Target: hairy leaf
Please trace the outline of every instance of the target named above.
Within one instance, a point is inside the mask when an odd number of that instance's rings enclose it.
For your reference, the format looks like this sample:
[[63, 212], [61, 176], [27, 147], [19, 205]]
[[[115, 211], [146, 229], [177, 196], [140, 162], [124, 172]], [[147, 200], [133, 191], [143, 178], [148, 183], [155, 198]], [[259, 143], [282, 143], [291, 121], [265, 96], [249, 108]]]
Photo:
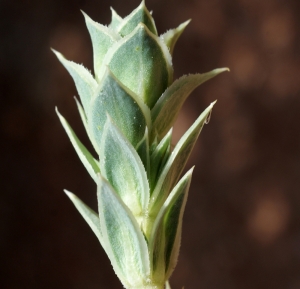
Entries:
[[173, 54], [174, 48], [176, 43], [180, 36], [183, 32], [191, 20], [187, 20], [187, 21], [179, 25], [177, 28], [169, 30], [167, 32], [160, 36], [166, 44], [170, 51], [171, 55]]
[[58, 109], [56, 109], [57, 114], [69, 138], [72, 144], [80, 159], [92, 178], [96, 183], [98, 178], [97, 175], [100, 171], [98, 162], [96, 161], [86, 148], [80, 141], [68, 123], [63, 116], [59, 113]]
[[103, 60], [103, 59], [107, 52], [110, 47], [119, 40], [122, 38], [113, 30], [92, 20], [88, 15], [83, 12], [82, 12], [85, 18], [86, 24], [92, 41], [94, 61], [94, 70], [96, 78], [99, 82], [98, 76]]
[[205, 122], [210, 115], [211, 111], [213, 107], [214, 103], [212, 103], [203, 112], [181, 138], [175, 147], [160, 175], [153, 193], [151, 197], [151, 201], [149, 205], [149, 219], [145, 229], [144, 229], [147, 237], [150, 233], [153, 223], [153, 219], [156, 215], [172, 189], [177, 182], [192, 150], [200, 133]]
[[182, 106], [185, 101], [192, 91], [197, 87], [206, 81], [210, 79], [223, 72], [229, 70], [226, 68], [222, 68], [220, 69], [216, 69], [210, 72], [202, 74], [195, 74], [184, 76], [175, 81], [163, 94], [159, 99], [151, 111], [151, 114], [153, 122], [153, 129], [159, 136], [161, 138], [166, 134], [173, 125]]
[[109, 25], [110, 28], [114, 30], [116, 30], [119, 25], [122, 21], [123, 20], [111, 6], [110, 10], [111, 9], [112, 16], [111, 23]]
[[174, 188], [164, 203], [157, 216], [154, 223], [149, 242], [149, 252], [153, 259], [150, 259], [152, 272], [156, 276], [155, 279], [169, 278], [170, 274], [165, 277], [165, 272], [171, 272], [175, 266], [177, 261], [181, 237], [181, 231], [183, 214], [187, 198], [190, 183], [193, 169], [192, 167], [182, 178]]
[[146, 241], [140, 229], [138, 224], [130, 211], [118, 195], [114, 191], [114, 190], [104, 178], [100, 177], [97, 194], [98, 198], [98, 202], [100, 222], [107, 253], [116, 273], [126, 288], [142, 288], [141, 284], [145, 283], [149, 276], [150, 270], [150, 264]]
[[[134, 92], [151, 108], [167, 87], [171, 83], [173, 70], [172, 69], [171, 57], [167, 48], [161, 39], [149, 31], [149, 30], [144, 24], [140, 23], [133, 32], [116, 43], [108, 52], [103, 60], [104, 64], [108, 66], [117, 79]], [[102, 73], [105, 73], [105, 68], [103, 67]]]
[[60, 61], [68, 71], [72, 77], [74, 81], [84, 109], [87, 113], [88, 108], [90, 104], [90, 101], [98, 85], [96, 81], [88, 70], [81, 65], [75, 63], [71, 61], [66, 60], [62, 54], [52, 49], [52, 50]]
[[137, 153], [138, 153], [141, 159], [147, 174], [149, 174], [150, 168], [149, 148], [149, 140], [148, 133], [148, 129], [146, 126], [145, 134], [143, 138], [139, 143], [136, 148]]
[[157, 32], [154, 20], [149, 12], [146, 7], [144, 1], [142, 1], [141, 4], [126, 17], [121, 21], [118, 27], [118, 31], [120, 35], [125, 36], [131, 33], [136, 27], [140, 23], [142, 23], [147, 26], [147, 27], [152, 33], [157, 35]]
[[161, 169], [164, 164], [163, 162], [167, 151], [170, 146], [172, 137], [172, 128], [168, 133], [161, 141], [156, 147], [152, 153], [151, 152], [150, 161], [151, 165], [150, 170], [150, 176], [149, 180], [151, 191], [151, 193], [156, 184], [157, 178]]
[[109, 69], [106, 69], [106, 72], [93, 100], [92, 100], [89, 113], [89, 126], [91, 133], [95, 139], [95, 140], [99, 147], [102, 138], [103, 128], [106, 121], [107, 113], [110, 115], [116, 124], [133, 146], [137, 145], [143, 137], [145, 132], [146, 126], [151, 126], [151, 121], [149, 108], [131, 91], [119, 82]]
[[77, 196], [70, 192], [66, 190], [64, 190], [64, 191], [75, 206], [76, 208], [90, 227], [97, 237], [99, 239], [100, 243], [104, 249], [105, 250], [103, 238], [100, 226], [100, 222], [98, 214], [89, 207], [77, 197]]
[[108, 180], [115, 190], [140, 223], [149, 201], [149, 186], [146, 171], [140, 158], [134, 148], [115, 125], [109, 116], [106, 122], [100, 148], [100, 166], [102, 175]]

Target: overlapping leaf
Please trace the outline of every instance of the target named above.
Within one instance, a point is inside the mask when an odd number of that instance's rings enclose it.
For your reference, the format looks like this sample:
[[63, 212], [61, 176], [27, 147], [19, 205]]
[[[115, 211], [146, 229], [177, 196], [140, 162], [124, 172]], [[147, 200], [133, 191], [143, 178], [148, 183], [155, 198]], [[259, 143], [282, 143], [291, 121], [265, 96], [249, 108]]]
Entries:
[[90, 101], [95, 92], [98, 85], [97, 83], [89, 71], [81, 65], [75, 63], [71, 61], [66, 60], [62, 54], [52, 49], [52, 50], [60, 61], [68, 71], [72, 77], [74, 81], [84, 109], [87, 113], [90, 103]]
[[98, 152], [103, 132], [103, 128], [106, 121], [107, 112], [110, 115], [116, 124], [129, 141], [135, 146], [138, 144], [143, 137], [145, 132], [146, 126], [151, 126], [150, 112], [148, 108], [136, 95], [121, 84], [107, 68], [105, 74], [97, 91], [94, 98], [91, 103], [89, 110], [89, 123], [88, 121], [89, 128], [98, 146]]
[[197, 87], [206, 81], [210, 79], [223, 72], [229, 70], [226, 68], [222, 68], [220, 69], [216, 69], [210, 72], [202, 74], [195, 74], [184, 76], [175, 81], [162, 95], [157, 102], [151, 111], [151, 114], [153, 122], [153, 130], [158, 134], [160, 138], [164, 136], [167, 131], [172, 127], [181, 108], [183, 104], [192, 91]]
[[[171, 57], [167, 48], [161, 39], [149, 31], [149, 30], [144, 24], [139, 23], [133, 32], [116, 43], [108, 52], [103, 60], [104, 64], [108, 66], [112, 72], [120, 82], [134, 92], [151, 108], [167, 87], [171, 83], [173, 70], [172, 71]], [[105, 68], [103, 67], [102, 73], [105, 73]]]
[[147, 27], [153, 34], [157, 35], [157, 32], [153, 17], [151, 15], [147, 9], [145, 5], [144, 1], [142, 1], [141, 4], [126, 17], [121, 21], [117, 27], [117, 31], [121, 34], [119, 35], [125, 36], [131, 33], [138, 25], [138, 24], [142, 23], [147, 26]]
[[56, 108], [56, 110], [57, 114], [74, 148], [83, 164], [95, 182], [97, 182], [97, 175], [100, 171], [98, 161], [97, 162], [86, 148], [80, 141], [68, 123], [65, 119], [59, 112]]
[[123, 19], [121, 19], [123, 18], [119, 16], [115, 10], [111, 7], [110, 9], [111, 9], [112, 16], [111, 23], [109, 25], [110, 28], [114, 30], [116, 30], [119, 25]]
[[147, 173], [150, 171], [150, 167], [149, 148], [149, 143], [148, 128], [146, 127], [145, 133], [143, 138], [136, 147], [136, 150], [140, 157], [145, 169]]
[[149, 201], [149, 186], [145, 169], [143, 164], [138, 154], [134, 148], [113, 123], [110, 117], [108, 115], [104, 130], [99, 153], [101, 173], [109, 182], [140, 223]]
[[162, 205], [168, 196], [169, 193], [177, 182], [183, 169], [194, 146], [204, 124], [206, 120], [209, 116], [213, 107], [214, 103], [209, 105], [182, 137], [177, 144], [164, 167], [162, 172], [160, 175], [153, 193], [151, 197], [151, 202], [149, 205], [149, 217], [148, 224], [145, 224], [144, 229], [148, 237], [152, 228], [154, 215], [156, 216]]
[[126, 288], [142, 288], [143, 283], [146, 283], [150, 273], [150, 264], [147, 245], [144, 237], [133, 215], [121, 199], [107, 181], [100, 176], [97, 193], [100, 222], [107, 253], [110, 259], [116, 273]]
[[166, 44], [170, 51], [171, 55], [173, 54], [174, 48], [176, 43], [180, 36], [183, 32], [191, 20], [187, 20], [187, 21], [179, 25], [177, 28], [169, 30], [165, 33], [161, 35], [161, 37]]
[[150, 159], [151, 166], [150, 169], [150, 175], [149, 180], [151, 191], [151, 193], [156, 184], [157, 178], [164, 164], [165, 156], [168, 157], [168, 153], [167, 153], [170, 148], [172, 136], [172, 128], [168, 133], [161, 141], [156, 147], [151, 154]]
[[100, 226], [100, 222], [98, 214], [89, 207], [83, 202], [75, 195], [69, 191], [65, 190], [65, 192], [84, 219], [90, 227], [97, 237], [99, 239], [100, 243], [104, 249], [105, 251], [105, 245], [103, 239], [103, 237]]
[[82, 12], [85, 18], [86, 23], [92, 42], [94, 60], [93, 58], [94, 66], [94, 70], [96, 78], [99, 82], [98, 74], [102, 65], [103, 59], [107, 52], [110, 47], [119, 40], [122, 38], [113, 30], [92, 20], [88, 15]]
[[182, 178], [174, 188], [164, 203], [157, 216], [154, 223], [149, 242], [149, 251], [152, 258], [150, 261], [152, 268], [151, 268], [156, 280], [164, 280], [169, 278], [170, 274], [165, 275], [165, 272], [171, 272], [175, 267], [177, 261], [181, 237], [182, 220], [192, 174], [193, 168], [192, 167]]

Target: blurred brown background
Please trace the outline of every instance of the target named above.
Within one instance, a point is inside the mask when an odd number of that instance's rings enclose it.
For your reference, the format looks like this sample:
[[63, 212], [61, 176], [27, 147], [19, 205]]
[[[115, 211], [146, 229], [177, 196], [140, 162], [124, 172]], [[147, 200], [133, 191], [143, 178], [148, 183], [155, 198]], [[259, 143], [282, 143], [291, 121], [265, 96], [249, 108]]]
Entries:
[[[177, 123], [174, 142], [210, 102], [218, 99], [211, 121], [204, 129], [189, 163], [189, 167], [196, 164], [192, 186], [184, 219], [182, 248], [177, 268], [171, 280], [172, 288], [205, 289], [300, 289], [300, 78], [300, 0], [146, 0], [149, 10], [153, 10], [159, 32], [163, 33], [189, 18], [193, 19], [178, 43], [174, 54], [175, 78], [187, 73], [205, 72], [217, 67], [229, 66], [232, 72], [223, 74], [198, 88], [187, 101]], [[4, 289], [76, 289], [121, 288], [98, 241], [62, 191], [64, 187], [77, 194], [95, 209], [96, 202], [95, 186], [78, 159], [54, 112], [56, 104], [71, 124], [81, 139], [88, 144], [73, 98], [77, 94], [71, 78], [50, 51], [50, 46], [60, 51], [67, 57], [92, 69], [92, 53], [90, 40], [80, 8], [97, 21], [106, 24], [110, 22], [110, 5], [124, 17], [139, 4], [138, 0], [109, 0], [0, 0], [1, 33], [0, 48], [0, 68], [1, 96], [0, 100], [1, 156], [0, 229], [0, 287]]]

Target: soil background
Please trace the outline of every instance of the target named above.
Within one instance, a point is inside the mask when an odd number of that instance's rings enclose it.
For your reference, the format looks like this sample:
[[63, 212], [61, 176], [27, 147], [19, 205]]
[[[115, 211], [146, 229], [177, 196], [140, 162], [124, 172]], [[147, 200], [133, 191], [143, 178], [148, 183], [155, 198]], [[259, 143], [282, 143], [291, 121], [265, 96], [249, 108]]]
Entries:
[[[175, 125], [174, 144], [207, 105], [218, 98], [210, 123], [205, 126], [187, 167], [196, 166], [184, 219], [182, 243], [178, 266], [171, 279], [172, 288], [235, 289], [300, 289], [300, 40], [300, 0], [146, 0], [147, 7], [152, 10], [159, 33], [165, 32], [192, 17], [191, 22], [177, 44], [174, 54], [175, 79], [186, 73], [206, 72], [218, 67], [229, 67], [232, 72], [223, 74], [198, 88], [188, 99]], [[96, 21], [106, 24], [110, 23], [110, 5], [124, 18], [140, 1], [50, 0], [0, 0], [0, 85], [1, 181], [0, 204], [0, 282], [2, 289], [75, 289], [122, 288], [111, 268], [110, 263], [94, 235], [63, 192], [64, 188], [72, 191], [96, 210], [95, 185], [79, 161], [54, 111], [55, 105], [68, 120], [82, 141], [91, 148], [81, 123], [73, 97], [77, 93], [71, 78], [50, 50], [51, 46], [67, 57], [92, 69], [92, 52], [90, 40], [80, 8]]]

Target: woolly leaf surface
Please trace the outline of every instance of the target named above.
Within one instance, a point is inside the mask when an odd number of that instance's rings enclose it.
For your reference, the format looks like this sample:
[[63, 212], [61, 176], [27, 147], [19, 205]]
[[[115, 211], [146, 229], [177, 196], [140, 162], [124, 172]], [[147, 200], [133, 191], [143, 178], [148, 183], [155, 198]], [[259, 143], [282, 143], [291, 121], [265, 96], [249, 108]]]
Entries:
[[104, 178], [100, 177], [97, 193], [100, 222], [107, 253], [116, 273], [126, 288], [143, 288], [141, 285], [146, 282], [150, 271], [150, 264], [146, 241], [134, 217], [128, 208], [110, 185]]
[[94, 98], [91, 103], [90, 110], [89, 128], [98, 146], [100, 145], [103, 132], [103, 128], [105, 124], [107, 116], [107, 112], [111, 116], [115, 123], [133, 146], [137, 145], [143, 137], [145, 132], [146, 126], [151, 122], [150, 117], [150, 112], [147, 106], [131, 91], [130, 91], [120, 83], [110, 71], [108, 68], [96, 93]]
[[102, 175], [106, 178], [136, 218], [140, 221], [145, 211], [149, 201], [149, 186], [145, 169], [143, 164], [138, 154], [134, 148], [112, 121], [110, 117], [108, 116], [105, 126], [101, 143], [100, 152], [100, 166]]
[[83, 12], [82, 12], [85, 18], [86, 23], [92, 42], [93, 50], [93, 54], [94, 70], [96, 78], [98, 79], [98, 75], [100, 71], [100, 69], [102, 65], [103, 59], [107, 52], [110, 47], [119, 40], [122, 38], [115, 32], [111, 29], [92, 20], [88, 15]]
[[145, 5], [144, 1], [142, 1], [141, 4], [126, 17], [122, 20], [118, 26], [118, 29], [117, 29], [120, 34], [120, 35], [125, 36], [129, 34], [137, 27], [139, 23], [143, 23], [153, 34], [157, 35], [157, 32], [153, 17], [151, 15], [147, 9]]
[[[173, 72], [170, 54], [166, 46], [161, 39], [153, 34], [149, 30], [144, 24], [140, 23], [131, 34], [128, 35], [111, 47], [103, 60], [104, 64], [108, 66], [112, 72], [120, 82], [135, 93], [151, 108], [172, 81], [172, 74]], [[105, 68], [103, 67], [102, 73], [105, 73]]]

